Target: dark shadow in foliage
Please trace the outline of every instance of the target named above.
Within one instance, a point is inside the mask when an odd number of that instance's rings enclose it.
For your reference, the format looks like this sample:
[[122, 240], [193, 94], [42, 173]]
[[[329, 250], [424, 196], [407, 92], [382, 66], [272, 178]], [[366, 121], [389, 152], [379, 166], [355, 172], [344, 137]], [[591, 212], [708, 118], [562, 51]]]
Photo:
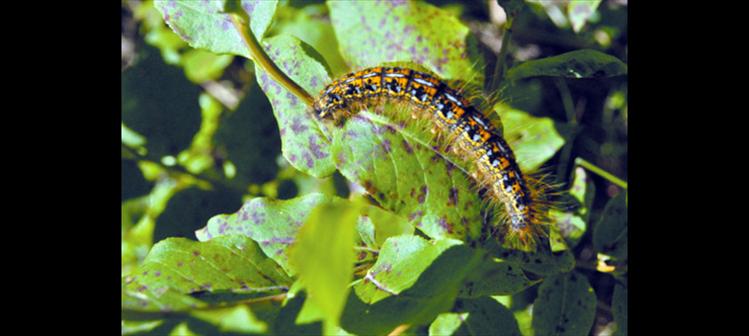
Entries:
[[227, 290], [202, 291], [190, 293], [191, 296], [200, 300], [210, 305], [216, 306], [219, 305], [231, 305], [242, 301], [281, 294], [287, 291], [284, 289], [277, 289], [279, 290], [245, 293], [238, 293]]
[[182, 237], [195, 240], [195, 230], [204, 227], [209, 219], [217, 214], [230, 213], [241, 207], [241, 193], [233, 190], [217, 188], [213, 190], [203, 190], [196, 187], [191, 187], [174, 195], [161, 215], [157, 220], [153, 238], [155, 242], [159, 241], [168, 237]]
[[461, 326], [457, 329], [453, 335], [471, 335], [520, 336], [521, 334], [516, 320], [511, 312], [501, 304], [494, 300], [488, 297], [484, 297], [476, 299], [464, 299], [457, 301], [453, 311], [460, 313], [469, 312], [468, 317], [462, 321]]
[[199, 105], [199, 96], [201, 89], [187, 80], [182, 69], [164, 63], [158, 50], [145, 44], [140, 44], [136, 50], [140, 50], [136, 64], [123, 73], [121, 81], [122, 115], [122, 121], [125, 125], [146, 138], [150, 157], [161, 157], [167, 155], [177, 155], [180, 151], [189, 147], [195, 134], [199, 130], [201, 122], [201, 113]]
[[281, 151], [280, 137], [277, 124], [273, 116], [272, 108], [267, 98], [260, 89], [258, 85], [253, 85], [236, 110], [232, 112], [226, 112], [214, 137], [215, 144], [219, 155], [231, 161], [236, 167], [235, 185], [244, 186], [251, 183], [262, 183], [272, 180], [275, 176], [278, 169], [276, 159]]
[[144, 195], [150, 192], [154, 185], [154, 183], [147, 181], [144, 177], [136, 162], [134, 161], [122, 159], [121, 162], [121, 199], [122, 201]]
[[388, 297], [371, 305], [365, 304], [352, 290], [341, 318], [341, 327], [349, 332], [364, 335], [385, 335], [399, 325], [406, 323], [412, 325], [428, 324], [439, 314], [450, 310], [467, 273], [475, 267], [475, 251], [463, 245], [457, 245], [446, 250], [422, 273], [416, 283], [410, 288], [397, 295]]
[[289, 300], [286, 304], [280, 311], [271, 328], [272, 334], [277, 335], [322, 335], [322, 322], [317, 322], [299, 325], [296, 324], [295, 321], [303, 305], [306, 295], [304, 292], [299, 292], [293, 299]]

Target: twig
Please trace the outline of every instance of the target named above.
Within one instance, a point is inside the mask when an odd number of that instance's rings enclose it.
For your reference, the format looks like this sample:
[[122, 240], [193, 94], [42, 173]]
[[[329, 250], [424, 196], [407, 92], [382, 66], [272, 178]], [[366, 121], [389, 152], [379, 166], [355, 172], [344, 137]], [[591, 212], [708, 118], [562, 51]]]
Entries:
[[575, 159], [575, 164], [581, 166], [590, 171], [600, 176], [614, 184], [626, 190], [628, 185], [627, 182], [619, 178], [599, 167], [579, 157]]
[[245, 15], [243, 18], [249, 23], [245, 26], [236, 15], [230, 15], [231, 20], [235, 28], [240, 34], [250, 53], [251, 59], [265, 71], [270, 75], [273, 80], [279, 83], [309, 106], [313, 105], [314, 98], [276, 66], [275, 64], [264, 51], [252, 32], [248, 34], [250, 18]]

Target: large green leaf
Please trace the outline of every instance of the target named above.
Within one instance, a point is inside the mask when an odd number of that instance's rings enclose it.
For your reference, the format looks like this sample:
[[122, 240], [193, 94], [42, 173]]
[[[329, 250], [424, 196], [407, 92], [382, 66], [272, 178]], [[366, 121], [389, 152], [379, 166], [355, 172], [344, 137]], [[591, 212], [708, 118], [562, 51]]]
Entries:
[[[450, 310], [465, 277], [480, 263], [481, 259], [474, 249], [462, 245], [453, 245], [445, 250], [419, 275], [417, 280], [412, 286], [396, 295], [391, 295], [371, 305], [366, 303], [355, 293], [351, 293], [341, 319], [341, 325], [347, 332], [363, 335], [380, 335], [389, 333], [399, 325], [406, 324], [414, 326], [428, 324], [438, 315]], [[403, 266], [400, 272], [406, 272], [410, 268]], [[388, 271], [394, 274], [399, 272], [392, 268]], [[389, 239], [396, 240], [405, 238], [395, 237]], [[411, 278], [406, 277], [401, 280], [405, 281]], [[437, 242], [434, 244], [446, 244]], [[383, 272], [388, 268], [384, 267]]]
[[454, 310], [460, 313], [466, 312], [468, 316], [463, 316], [460, 326], [453, 335], [478, 335], [519, 336], [521, 335], [518, 324], [513, 315], [506, 307], [494, 300], [488, 297], [474, 299], [463, 299], [457, 302]]
[[594, 228], [592, 240], [594, 248], [598, 251], [622, 260], [627, 260], [628, 225], [627, 218], [626, 192], [622, 192], [607, 203], [601, 216]]
[[583, 49], [570, 52], [555, 56], [524, 62], [508, 70], [507, 74], [507, 78], [511, 80], [516, 80], [530, 77], [545, 76], [573, 78], [601, 78], [618, 76], [627, 74], [627, 65], [617, 58], [613, 56], [594, 50], [588, 49]]
[[471, 31], [454, 16], [445, 10], [423, 2], [397, 1], [379, 3], [367, 1], [332, 1], [327, 3], [330, 10], [331, 19], [343, 57], [352, 68], [370, 67], [380, 65], [386, 62], [412, 62], [422, 65], [445, 79], [460, 79], [483, 85], [483, 62], [475, 53], [476, 46], [467, 41]]
[[576, 272], [571, 272], [547, 278], [539, 288], [537, 297], [534, 303], [532, 325], [537, 335], [587, 335], [592, 327], [595, 314], [596, 302], [596, 296], [587, 279], [584, 275]]
[[218, 215], [211, 218], [205, 227], [195, 232], [197, 238], [201, 241], [206, 241], [220, 236], [238, 234], [247, 236], [258, 243], [265, 254], [274, 260], [290, 274], [295, 274], [289, 264], [286, 249], [292, 244], [299, 229], [307, 219], [310, 213], [316, 206], [330, 201], [330, 197], [323, 194], [315, 193], [284, 201], [264, 198], [254, 198], [248, 201], [235, 213], [228, 215]]
[[349, 284], [353, 278], [355, 229], [363, 204], [342, 201], [323, 204], [314, 209], [296, 236], [296, 241], [289, 251], [289, 260], [297, 271], [298, 280], [305, 289], [308, 296], [302, 311], [315, 309], [320, 311], [326, 333], [333, 331], [337, 328], [349, 289]]
[[[281, 265], [290, 275], [296, 272], [295, 268], [289, 265], [287, 249], [295, 240], [298, 230], [309, 217], [312, 210], [321, 205], [335, 203], [351, 203], [345, 200], [319, 193], [311, 193], [303, 196], [288, 200], [277, 200], [266, 198], [254, 198], [246, 202], [237, 212], [230, 214], [217, 215], [210, 219], [205, 227], [195, 232], [197, 238], [201, 241], [206, 241], [219, 236], [237, 234], [245, 235], [258, 242], [265, 253]], [[357, 230], [363, 243], [373, 249], [379, 249], [381, 245], [388, 237], [413, 233], [414, 229], [404, 218], [373, 206], [367, 206], [360, 209], [357, 225]]]
[[398, 294], [412, 286], [420, 276], [440, 254], [450, 247], [459, 244], [460, 241], [449, 239], [430, 242], [418, 236], [410, 235], [389, 238], [382, 247], [376, 263], [368, 271], [363, 281], [356, 284], [354, 289], [360, 299], [369, 304], [375, 303], [389, 296]]
[[[329, 141], [321, 132], [318, 125], [311, 116], [310, 108], [289, 91], [272, 79], [263, 69], [255, 65], [257, 81], [273, 106], [273, 112], [277, 120], [282, 141], [282, 151], [284, 156], [296, 169], [316, 177], [325, 177], [330, 175], [336, 170], [329, 152]], [[303, 42], [290, 35], [279, 35], [265, 40], [261, 43], [266, 52], [273, 61], [283, 72], [308, 92], [313, 95], [321, 91], [330, 80], [329, 76], [324, 67], [316, 60], [308, 55], [303, 46]]]
[[484, 254], [482, 263], [477, 266], [475, 271], [471, 272], [465, 279], [465, 284], [461, 289], [459, 295], [462, 298], [475, 298], [493, 295], [509, 295], [514, 294], [523, 290], [538, 282], [530, 280], [516, 263], [494, 258], [489, 254]]
[[[229, 15], [224, 8], [224, 1], [165, 0], [156, 0], [155, 6], [161, 13], [168, 26], [192, 47], [206, 49], [218, 54], [227, 53], [243, 56], [250, 58], [249, 49], [244, 43], [240, 34], [233, 25]], [[262, 40], [263, 35], [268, 27], [275, 12], [277, 4], [277, 0], [240, 0], [240, 6], [249, 15], [251, 30], [258, 40]]]
[[495, 251], [494, 256], [522, 268], [526, 271], [542, 276], [548, 276], [564, 272], [569, 272], [575, 267], [575, 257], [568, 248], [560, 251], [552, 251], [550, 244], [541, 244], [536, 252], [532, 253], [515, 250], [510, 250], [500, 247], [490, 250]]
[[393, 126], [391, 122], [380, 116], [365, 112], [361, 112], [347, 121], [343, 128], [335, 129], [332, 151], [337, 167], [346, 178], [363, 186], [382, 207], [409, 219], [412, 224], [431, 238], [475, 239], [479, 236], [483, 219], [481, 212], [481, 199], [474, 188], [470, 179], [454, 165], [431, 149], [421, 145], [419, 140]]
[[181, 238], [169, 238], [154, 245], [145, 260], [132, 275], [123, 279], [122, 297], [124, 309], [139, 311], [179, 311], [207, 305], [205, 301], [184, 294], [201, 292], [230, 291], [238, 293], [276, 293], [286, 290], [292, 281], [279, 265], [263, 253], [255, 242], [245, 237], [233, 235], [218, 238], [207, 242], [196, 242]]

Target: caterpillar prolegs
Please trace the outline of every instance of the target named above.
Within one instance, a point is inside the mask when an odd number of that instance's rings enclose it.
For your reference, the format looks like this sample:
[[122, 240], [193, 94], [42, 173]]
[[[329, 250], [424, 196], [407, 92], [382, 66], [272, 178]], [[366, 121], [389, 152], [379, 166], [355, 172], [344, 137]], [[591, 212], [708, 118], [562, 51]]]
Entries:
[[[490, 204], [505, 209], [498, 223], [505, 240], [519, 243], [518, 247], [524, 250], [535, 250], [538, 238], [545, 235], [541, 225], [545, 222], [545, 203], [543, 195], [521, 171], [518, 166], [511, 148], [487, 117], [469, 102], [460, 90], [455, 89], [431, 74], [402, 67], [373, 67], [345, 75], [324, 88], [313, 105], [314, 113], [319, 119], [341, 125], [350, 117], [362, 109], [376, 107], [384, 103], [409, 104], [412, 118], [419, 120], [430, 120], [442, 150], [459, 156], [470, 165], [469, 172], [479, 186], [487, 190], [486, 195]], [[410, 118], [400, 115], [391, 117], [403, 119]]]

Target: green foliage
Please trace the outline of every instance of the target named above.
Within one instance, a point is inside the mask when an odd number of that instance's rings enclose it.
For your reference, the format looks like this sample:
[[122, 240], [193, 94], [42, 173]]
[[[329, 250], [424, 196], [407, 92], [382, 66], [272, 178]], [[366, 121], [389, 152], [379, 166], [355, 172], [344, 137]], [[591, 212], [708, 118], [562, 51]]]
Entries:
[[[308, 3], [295, 1], [163, 1], [123, 2], [123, 28], [123, 35], [136, 49], [127, 62], [123, 53], [122, 100], [122, 335], [307, 334], [387, 335], [395, 330], [405, 335], [584, 335], [604, 327], [626, 336], [627, 193], [610, 180], [611, 175], [626, 176], [626, 10], [600, 1], [532, 2], [498, 0], [510, 21], [487, 22], [484, 5], [450, 2], [436, 5], [418, 1]], [[524, 172], [556, 170], [569, 176], [557, 176], [549, 241], [533, 253], [508, 249], [489, 233], [485, 206], [463, 163], [437, 155], [420, 127], [398, 128], [393, 120], [365, 110], [339, 128], [319, 124], [308, 106], [253, 60], [231, 16], [250, 28], [266, 54], [285, 74], [314, 97], [333, 79], [351, 70], [393, 62], [427, 69], [446, 79], [467, 82], [476, 87], [499, 87], [490, 105]], [[507, 35], [505, 78], [492, 78], [497, 55], [486, 51], [497, 31]], [[555, 24], [560, 28], [540, 43], [529, 31], [552, 31]], [[573, 165], [578, 156], [603, 167]], [[609, 314], [596, 309], [597, 302], [611, 304]], [[527, 46], [539, 45], [540, 54], [529, 56]], [[595, 283], [605, 276], [616, 280]]]
[[289, 251], [290, 261], [298, 271], [297, 276], [299, 282], [307, 292], [308, 297], [297, 320], [310, 321], [310, 313], [314, 319], [322, 318], [324, 322], [324, 329], [327, 334], [334, 332], [338, 325], [340, 317], [353, 276], [355, 228], [361, 205], [356, 204], [352, 206], [347, 202], [333, 202], [316, 207], [312, 212], [304, 225], [297, 234], [295, 243]]
[[[320, 130], [320, 126], [310, 118], [308, 107], [288, 90], [268, 76], [265, 71], [256, 65], [255, 69], [257, 81], [271, 102], [281, 135], [284, 156], [296, 169], [316, 177], [325, 177], [331, 175], [335, 169], [329, 150], [330, 141], [323, 136]], [[304, 88], [307, 92], [314, 93], [320, 92], [331, 79], [323, 65], [306, 53], [302, 42], [293, 36], [285, 35], [280, 35], [266, 39], [261, 43], [272, 60], [293, 80]]]
[[330, 16], [344, 60], [353, 68], [377, 66], [387, 62], [416, 62], [446, 79], [460, 79], [475, 83], [483, 83], [483, 74], [478, 71], [483, 64], [470, 40], [468, 27], [448, 12], [432, 5], [420, 2], [384, 2], [379, 4], [365, 1], [356, 2], [340, 1], [326, 2], [330, 10]]
[[626, 193], [621, 193], [608, 202], [599, 220], [596, 224], [593, 233], [592, 242], [597, 251], [613, 256], [619, 259], [626, 259], [627, 255], [627, 218]]
[[534, 303], [533, 314], [533, 329], [540, 335], [577, 335], [586, 334], [591, 328], [595, 313], [596, 297], [586, 277], [576, 272], [572, 272], [554, 276], [546, 279], [538, 290], [538, 296]]
[[206, 302], [186, 294], [204, 291], [231, 291], [251, 293], [275, 293], [287, 288], [291, 281], [281, 267], [263, 254], [255, 242], [245, 237], [233, 235], [222, 237], [206, 242], [196, 242], [181, 238], [168, 238], [154, 245], [146, 258], [132, 275], [124, 279], [123, 288], [123, 309], [138, 311], [159, 311], [164, 312], [179, 311], [206, 306]]
[[627, 72], [627, 66], [617, 58], [600, 52], [595, 50], [577, 50], [559, 55], [537, 60], [528, 61], [517, 66], [509, 70], [507, 74], [509, 80], [515, 80], [532, 77], [543, 76], [548, 76], [572, 78], [601, 78], [625, 75]]

